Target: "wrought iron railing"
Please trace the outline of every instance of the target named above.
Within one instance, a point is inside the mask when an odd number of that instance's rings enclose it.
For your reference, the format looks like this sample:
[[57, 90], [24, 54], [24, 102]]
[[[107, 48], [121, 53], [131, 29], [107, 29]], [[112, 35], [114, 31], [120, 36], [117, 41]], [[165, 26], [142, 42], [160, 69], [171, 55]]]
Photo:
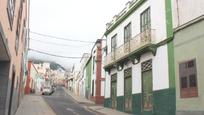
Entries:
[[148, 44], [154, 44], [155, 42], [155, 30], [151, 29], [149, 29], [137, 35], [132, 38], [127, 42], [123, 44], [117, 48], [113, 51], [108, 54], [107, 55], [105, 61], [105, 65], [107, 65], [114, 62], [115, 61], [124, 57], [130, 53], [133, 52], [138, 49]]

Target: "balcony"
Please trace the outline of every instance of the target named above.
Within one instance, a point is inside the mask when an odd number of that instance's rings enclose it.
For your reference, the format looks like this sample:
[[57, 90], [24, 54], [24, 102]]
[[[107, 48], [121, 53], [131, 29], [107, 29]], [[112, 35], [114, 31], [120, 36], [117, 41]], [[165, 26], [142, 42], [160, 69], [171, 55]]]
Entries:
[[155, 45], [155, 30], [151, 29], [149, 29], [139, 34], [132, 38], [127, 42], [117, 48], [112, 52], [108, 53], [105, 60], [105, 64], [104, 68], [107, 68], [114, 65], [115, 63], [119, 63], [124, 60], [128, 58], [133, 55], [136, 56], [134, 55], [140, 56], [141, 54], [151, 50]]

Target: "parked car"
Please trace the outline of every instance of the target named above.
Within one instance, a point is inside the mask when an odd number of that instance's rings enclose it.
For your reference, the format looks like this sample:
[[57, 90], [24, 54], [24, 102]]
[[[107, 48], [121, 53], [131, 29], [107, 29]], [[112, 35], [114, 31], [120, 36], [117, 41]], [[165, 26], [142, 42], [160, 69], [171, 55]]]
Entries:
[[54, 91], [54, 90], [51, 86], [49, 87], [44, 87], [42, 90], [42, 95], [51, 95]]

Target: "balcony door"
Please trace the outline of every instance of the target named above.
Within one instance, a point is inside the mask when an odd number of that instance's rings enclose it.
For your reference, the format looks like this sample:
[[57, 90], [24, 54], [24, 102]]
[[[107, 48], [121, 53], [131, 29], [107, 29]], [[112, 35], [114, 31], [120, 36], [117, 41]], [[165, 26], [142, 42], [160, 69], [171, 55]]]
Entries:
[[141, 21], [140, 25], [141, 23], [140, 28], [141, 32], [145, 32], [144, 31], [151, 28], [151, 23], [150, 12], [150, 8], [148, 8], [143, 12], [142, 13], [140, 17], [140, 23]]
[[114, 61], [115, 59], [115, 52], [117, 45], [117, 34], [115, 34], [111, 39], [111, 60]]
[[128, 53], [130, 50], [130, 40], [132, 35], [131, 24], [130, 22], [126, 27], [125, 25], [124, 32], [124, 53]]
[[141, 25], [140, 23], [141, 38], [141, 43], [146, 43], [151, 41], [151, 30], [150, 32], [151, 25], [150, 10], [150, 8], [148, 8], [141, 14], [140, 19]]

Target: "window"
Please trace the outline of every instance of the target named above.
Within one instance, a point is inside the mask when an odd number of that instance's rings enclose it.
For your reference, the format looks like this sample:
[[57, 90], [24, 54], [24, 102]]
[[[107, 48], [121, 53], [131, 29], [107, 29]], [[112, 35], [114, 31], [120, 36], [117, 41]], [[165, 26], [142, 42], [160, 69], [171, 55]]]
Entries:
[[[26, 39], [26, 20], [24, 18], [23, 23], [23, 29], [22, 34], [23, 34], [21, 38], [21, 42], [24, 42], [22, 41]], [[26, 45], [26, 43], [23, 44]]]
[[193, 60], [187, 61], [179, 64], [179, 70], [180, 86], [180, 94], [181, 98], [197, 97], [198, 96], [197, 81], [197, 74], [196, 65], [196, 61], [194, 58]]
[[141, 24], [140, 27], [141, 32], [146, 31], [144, 30], [150, 29], [151, 25], [150, 14], [150, 8], [147, 9], [141, 14], [140, 19]]
[[16, 36], [15, 46], [16, 54], [18, 54], [19, 44], [20, 31], [21, 27], [22, 11], [23, 11], [23, 1], [21, 0], [20, 9], [19, 7], [18, 16], [17, 23]]
[[8, 0], [7, 5], [7, 9], [8, 17], [10, 25], [11, 30], [12, 29], [14, 16], [15, 6], [15, 1], [17, 0]]
[[116, 43], [117, 35], [116, 33], [111, 39], [111, 53], [113, 50], [114, 52], [117, 46], [117, 41]]
[[19, 44], [20, 30], [20, 19], [18, 17], [17, 23], [16, 36], [15, 44], [15, 48], [16, 54], [18, 54]]
[[131, 38], [131, 33], [132, 35], [131, 30], [131, 23], [129, 23], [126, 27], [125, 25], [124, 32], [124, 43], [128, 42]]

